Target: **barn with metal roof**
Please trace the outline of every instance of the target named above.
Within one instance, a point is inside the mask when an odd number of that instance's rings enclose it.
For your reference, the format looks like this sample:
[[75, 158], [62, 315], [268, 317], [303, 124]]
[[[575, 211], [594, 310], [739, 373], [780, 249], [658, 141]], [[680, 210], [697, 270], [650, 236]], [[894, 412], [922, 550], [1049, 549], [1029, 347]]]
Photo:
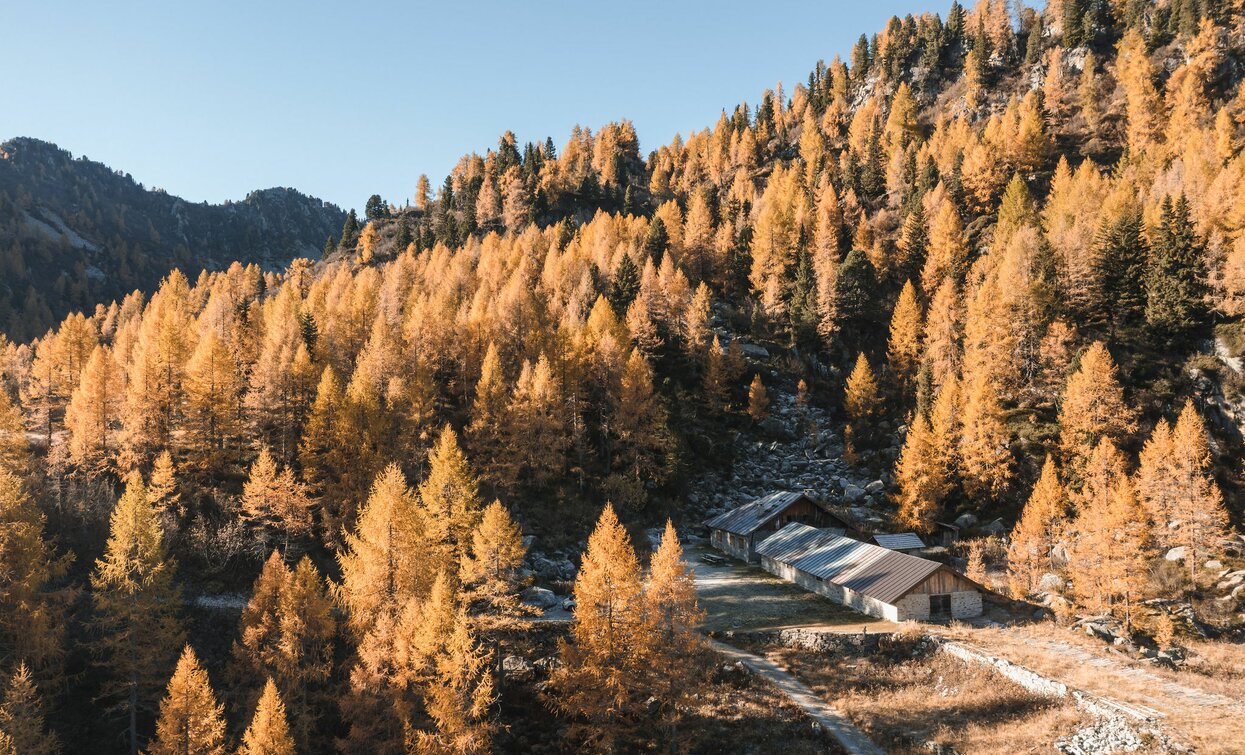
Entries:
[[790, 523], [759, 543], [755, 549], [764, 568], [772, 573], [869, 615], [894, 621], [915, 620], [941, 620], [978, 616], [982, 610], [982, 588], [945, 564], [848, 538], [831, 530], [823, 530], [798, 523]]
[[711, 543], [716, 548], [742, 560], [754, 562], [758, 559], [754, 550], [757, 543], [788, 524], [795, 522], [836, 530], [841, 534], [850, 528], [850, 523], [804, 492], [782, 491], [769, 494], [712, 518], [705, 523], [710, 530]]
[[887, 549], [905, 552], [924, 549], [926, 545], [916, 533], [908, 532], [909, 533], [886, 534], [874, 534], [873, 539], [876, 544]]

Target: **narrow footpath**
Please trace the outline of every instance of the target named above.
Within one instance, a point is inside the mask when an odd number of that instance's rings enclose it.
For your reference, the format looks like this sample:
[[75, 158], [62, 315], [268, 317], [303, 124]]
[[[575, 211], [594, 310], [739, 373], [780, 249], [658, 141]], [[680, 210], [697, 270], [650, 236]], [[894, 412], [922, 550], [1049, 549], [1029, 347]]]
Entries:
[[720, 654], [745, 665], [754, 673], [773, 684], [835, 738], [845, 751], [853, 755], [884, 755], [884, 751], [876, 745], [846, 717], [820, 698], [808, 687], [767, 659], [715, 640], [709, 640], [710, 646]]

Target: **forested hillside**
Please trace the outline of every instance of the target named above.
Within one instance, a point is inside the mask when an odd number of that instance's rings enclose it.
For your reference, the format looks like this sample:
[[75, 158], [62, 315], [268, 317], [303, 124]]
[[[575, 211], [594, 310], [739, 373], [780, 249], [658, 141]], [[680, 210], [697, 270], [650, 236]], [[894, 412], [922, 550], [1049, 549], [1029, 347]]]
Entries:
[[[886, 530], [926, 533], [965, 514], [969, 576], [985, 582], [985, 560], [1006, 573], [1010, 596], [1043, 602], [1063, 621], [1079, 611], [1116, 615], [1131, 628], [1142, 600], [1188, 604], [1189, 624], [1142, 626], [1140, 632], [1231, 634], [1241, 629], [1245, 592], [1217, 593], [1215, 559], [1240, 556], [1241, 350], [1245, 337], [1245, 14], [1233, 3], [1204, 0], [1050, 0], [1041, 11], [983, 0], [973, 8], [899, 19], [800, 82], [723, 111], [713, 125], [643, 154], [628, 121], [521, 145], [509, 132], [487, 153], [467, 155], [441, 183], [412, 177], [413, 201], [371, 197], [362, 219], [293, 195], [258, 194], [228, 208], [199, 208], [107, 176], [167, 214], [110, 213], [74, 175], [102, 167], [44, 157], [37, 192], [9, 182], [29, 143], [6, 144], [0, 166], [0, 291], [47, 304], [11, 305], [11, 341], [0, 336], [0, 514], [19, 536], [1, 543], [0, 595], [0, 670], [43, 691], [51, 726], [68, 742], [146, 743], [172, 753], [178, 725], [201, 732], [207, 747], [268, 736], [298, 751], [484, 751], [556, 736], [550, 749], [653, 747], [675, 741], [697, 683], [694, 599], [673, 528], [666, 531], [645, 580], [629, 532], [673, 520], [685, 535], [704, 513], [686, 494], [707, 473], [729, 470], [740, 441], [805, 440], [808, 460], [828, 452], [874, 488], [841, 492]], [[580, 606], [539, 697], [549, 731], [503, 691], [499, 652], [527, 622], [518, 591], [544, 575], [525, 555], [524, 537], [584, 556], [555, 579]], [[220, 618], [202, 607], [240, 592], [246, 607], [221, 641]], [[48, 309], [83, 308], [28, 344], [22, 340]], [[769, 416], [777, 398], [807, 419], [791, 429]], [[298, 233], [258, 243], [257, 218]], [[277, 271], [266, 264], [305, 250], [314, 238], [315, 255]], [[153, 282], [169, 259], [189, 269]], [[104, 247], [114, 267], [92, 267]]]
[[194, 278], [200, 270], [222, 270], [234, 261], [259, 263], [267, 269], [281, 269], [294, 258], [317, 253], [327, 235], [339, 227], [344, 217], [342, 210], [289, 189], [276, 188], [252, 192], [243, 201], [216, 205], [190, 203], [162, 191], [146, 189], [131, 178], [85, 158], [74, 159], [68, 152], [36, 139], [22, 138], [0, 143], [0, 331], [19, 341], [36, 337], [73, 310], [91, 312], [97, 304], [120, 298], [135, 290], [151, 291], [169, 271], [179, 268]]

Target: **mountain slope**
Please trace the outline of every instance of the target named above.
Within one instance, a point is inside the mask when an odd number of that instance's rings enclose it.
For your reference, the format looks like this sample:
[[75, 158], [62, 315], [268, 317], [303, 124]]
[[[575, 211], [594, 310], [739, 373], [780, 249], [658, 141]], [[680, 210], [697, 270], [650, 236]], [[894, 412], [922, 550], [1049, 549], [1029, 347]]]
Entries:
[[279, 268], [298, 256], [318, 256], [325, 238], [339, 230], [345, 216], [339, 208], [285, 187], [252, 192], [244, 200], [217, 205], [191, 203], [162, 191], [147, 189], [128, 176], [37, 139], [19, 138], [0, 144], [0, 329], [17, 339], [34, 338], [71, 310], [91, 311], [96, 304], [119, 298], [133, 289], [150, 290], [173, 268], [180, 268], [193, 278], [200, 269], [220, 269], [235, 261]]

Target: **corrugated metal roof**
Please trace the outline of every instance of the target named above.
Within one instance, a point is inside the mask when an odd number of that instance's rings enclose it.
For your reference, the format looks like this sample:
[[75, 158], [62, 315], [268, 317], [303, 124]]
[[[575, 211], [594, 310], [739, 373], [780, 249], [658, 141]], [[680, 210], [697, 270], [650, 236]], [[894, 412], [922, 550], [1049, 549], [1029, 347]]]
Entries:
[[921, 549], [926, 547], [917, 534], [908, 532], [910, 533], [884, 534], [874, 535], [873, 539], [879, 546], [893, 550], [902, 550]]
[[[791, 532], [787, 538], [791, 540], [801, 539], [802, 547], [782, 549], [780, 553], [769, 557], [818, 578], [886, 603], [892, 604], [940, 568], [943, 564], [874, 545], [850, 539], [826, 530], [819, 530], [820, 535], [815, 537], [801, 530]], [[794, 526], [788, 525], [769, 540]]]
[[792, 522], [763, 540], [754, 549], [759, 556], [777, 557], [793, 553], [807, 546], [825, 535], [824, 531], [802, 523]]
[[708, 520], [705, 524], [710, 528], [723, 530], [732, 534], [747, 535], [757, 530], [776, 515], [798, 500], [807, 496], [803, 492], [783, 491], [770, 494]]

